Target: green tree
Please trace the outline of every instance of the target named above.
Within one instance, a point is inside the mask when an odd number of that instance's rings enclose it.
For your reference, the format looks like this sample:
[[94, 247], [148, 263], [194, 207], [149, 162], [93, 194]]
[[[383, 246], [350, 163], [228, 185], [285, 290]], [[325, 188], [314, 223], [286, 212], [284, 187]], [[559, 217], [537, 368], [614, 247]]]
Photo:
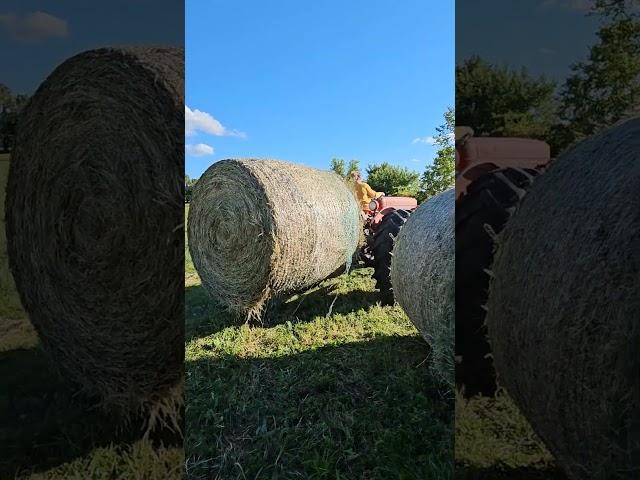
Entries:
[[350, 160], [347, 168], [346, 177], [351, 180], [351, 174], [354, 172], [359, 171], [360, 167], [359, 166], [359, 161], [354, 159]]
[[559, 122], [550, 141], [557, 151], [570, 144], [613, 124], [636, 110], [640, 104], [640, 20], [638, 16], [638, 1], [614, 1], [597, 0], [591, 13], [605, 16], [608, 20], [602, 25], [597, 33], [598, 41], [591, 47], [587, 60], [572, 65], [572, 72], [563, 85], [560, 94]]
[[592, 8], [590, 13], [602, 15], [615, 19], [626, 18], [636, 18], [640, 17], [640, 2], [637, 0], [596, 0]]
[[13, 100], [13, 96], [10, 89], [5, 85], [4, 84], [0, 84], [0, 111], [2, 111], [4, 107], [9, 106], [12, 104]]
[[517, 70], [492, 65], [474, 55], [456, 67], [456, 110], [457, 124], [472, 127], [477, 136], [513, 136], [543, 139], [547, 137], [556, 119], [557, 103], [554, 95], [555, 83], [542, 76], [537, 78], [531, 77], [525, 69]]
[[331, 161], [331, 170], [333, 171], [340, 176], [340, 177], [345, 178], [345, 161], [342, 159], [333, 158]]
[[17, 132], [19, 116], [20, 112], [29, 99], [26, 95], [14, 95], [9, 88], [0, 83], [0, 150], [9, 150], [13, 148]]
[[432, 164], [427, 166], [421, 178], [420, 189], [417, 196], [418, 201], [421, 202], [430, 197], [446, 190], [454, 186], [455, 182], [455, 146], [454, 141], [455, 119], [455, 110], [451, 106], [444, 114], [444, 123], [436, 128], [436, 134], [434, 137], [435, 144], [439, 146], [436, 156]]
[[198, 180], [198, 179], [191, 178], [190, 176], [185, 174], [185, 203], [190, 203], [192, 199], [193, 194], [193, 190]]
[[387, 195], [400, 196], [416, 196], [419, 189], [419, 174], [406, 168], [392, 165], [386, 162], [379, 165], [373, 165], [367, 168], [367, 182], [375, 191], [383, 192]]
[[353, 172], [359, 170], [359, 161], [354, 159], [350, 160], [348, 164], [346, 164], [344, 159], [333, 158], [331, 161], [331, 169], [340, 176], [346, 180], [349, 181]]
[[331, 161], [331, 170], [332, 170], [345, 180], [346, 183], [351, 187], [353, 187], [353, 181], [351, 177], [351, 174], [356, 171], [359, 171], [359, 161], [354, 159], [350, 160], [348, 164], [346, 164], [344, 159], [333, 158]]

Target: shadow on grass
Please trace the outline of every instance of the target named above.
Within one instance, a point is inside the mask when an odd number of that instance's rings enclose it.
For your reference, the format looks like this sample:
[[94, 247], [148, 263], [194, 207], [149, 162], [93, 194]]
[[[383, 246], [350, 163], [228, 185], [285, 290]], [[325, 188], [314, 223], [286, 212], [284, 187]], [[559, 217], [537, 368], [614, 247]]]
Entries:
[[205, 288], [201, 285], [185, 287], [185, 341], [188, 342], [194, 338], [207, 336], [222, 330], [230, 326], [244, 323], [247, 320], [229, 312], [222, 306], [217, 304], [209, 295]]
[[549, 480], [568, 480], [566, 476], [557, 468], [546, 468], [542, 469], [528, 468], [506, 468], [508, 467], [486, 469], [471, 467], [455, 466], [455, 480]]
[[348, 314], [362, 309], [366, 311], [372, 306], [379, 302], [379, 293], [374, 291], [354, 290], [346, 292], [334, 292], [331, 283], [309, 291], [305, 293], [288, 297], [283, 300], [273, 314], [265, 320], [265, 325], [287, 322], [298, 323], [307, 322], [318, 316], [336, 314]]
[[430, 350], [419, 336], [385, 336], [366, 341], [328, 346], [273, 358], [209, 357], [187, 362], [187, 400], [185, 453], [188, 458], [189, 478], [336, 478], [401, 479], [413, 478], [448, 479], [452, 476], [454, 402], [446, 397], [445, 389], [429, 375], [426, 359]]
[[[114, 421], [114, 417], [94, 408], [95, 402], [75, 393], [76, 389], [53, 371], [40, 349], [31, 349], [0, 353], [0, 462], [0, 478], [13, 478], [20, 472], [41, 472], [83, 456], [98, 447], [106, 446], [112, 443], [128, 443], [142, 438], [144, 423], [142, 419], [133, 419], [126, 428]], [[156, 442], [162, 441], [167, 446], [181, 444], [180, 436], [165, 430], [154, 432], [151, 439]]]
[[[253, 323], [267, 327], [287, 322], [296, 323], [308, 322], [319, 315], [340, 314], [346, 314], [362, 309], [367, 310], [379, 301], [379, 293], [374, 291], [352, 290], [348, 292], [333, 292], [333, 285], [324, 285], [304, 293], [287, 296], [271, 302], [267, 307], [262, 321]], [[247, 319], [239, 315], [234, 315], [210, 298], [203, 286], [197, 286], [185, 287], [186, 321], [186, 338], [187, 342], [197, 337], [201, 338], [218, 332], [228, 327], [245, 323]]]

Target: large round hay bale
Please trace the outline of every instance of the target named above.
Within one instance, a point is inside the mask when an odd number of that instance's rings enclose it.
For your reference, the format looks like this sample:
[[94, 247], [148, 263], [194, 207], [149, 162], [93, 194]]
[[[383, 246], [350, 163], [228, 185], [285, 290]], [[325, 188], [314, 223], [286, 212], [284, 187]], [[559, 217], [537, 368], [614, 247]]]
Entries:
[[499, 382], [503, 384], [569, 476], [575, 479], [618, 478], [640, 478], [640, 172], [640, 118], [635, 118], [582, 142], [563, 155], [537, 180], [502, 234], [492, 270], [487, 322]]
[[395, 244], [391, 269], [391, 278], [395, 298], [432, 348], [430, 360], [433, 370], [452, 387], [454, 383], [454, 370], [453, 351], [455, 316], [455, 248], [454, 225], [455, 191], [450, 189], [426, 201], [414, 212], [400, 232]]
[[127, 410], [165, 405], [172, 399], [178, 400], [183, 368], [184, 316], [182, 290], [184, 239], [181, 227], [183, 220], [184, 123], [184, 56], [182, 48], [97, 49], [72, 57], [57, 68], [40, 87], [21, 116], [16, 147], [12, 157], [7, 194], [7, 235], [11, 269], [23, 303], [39, 334], [43, 346], [63, 373], [105, 404]]
[[190, 254], [204, 286], [216, 301], [234, 311], [254, 317], [259, 316], [268, 300], [285, 293], [302, 290], [319, 282], [348, 265], [357, 248], [361, 228], [359, 209], [352, 193], [342, 179], [334, 173], [276, 160], [253, 159], [221, 160], [209, 167], [197, 182], [189, 212], [188, 232]]

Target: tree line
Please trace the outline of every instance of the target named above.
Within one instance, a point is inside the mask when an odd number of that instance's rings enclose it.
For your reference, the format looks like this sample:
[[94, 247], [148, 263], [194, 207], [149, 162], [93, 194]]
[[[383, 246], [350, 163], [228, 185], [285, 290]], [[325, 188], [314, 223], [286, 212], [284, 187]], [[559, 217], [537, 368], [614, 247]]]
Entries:
[[29, 97], [27, 95], [15, 94], [5, 85], [0, 84], [0, 152], [6, 152], [11, 151], [15, 143], [15, 138], [17, 133], [17, 129], [19, 113], [27, 102]]
[[[374, 190], [385, 192], [385, 195], [414, 197], [420, 202], [449, 188], [453, 187], [455, 180], [455, 148], [454, 144], [455, 112], [451, 106], [443, 115], [444, 119], [443, 123], [435, 129], [434, 142], [438, 147], [434, 161], [427, 166], [422, 174], [403, 167], [385, 162], [368, 166], [365, 172], [360, 172], [366, 175], [366, 181]], [[350, 160], [347, 164], [344, 159], [334, 158], [331, 162], [331, 169], [350, 183], [352, 182], [351, 175], [353, 171], [360, 171], [359, 160]]]

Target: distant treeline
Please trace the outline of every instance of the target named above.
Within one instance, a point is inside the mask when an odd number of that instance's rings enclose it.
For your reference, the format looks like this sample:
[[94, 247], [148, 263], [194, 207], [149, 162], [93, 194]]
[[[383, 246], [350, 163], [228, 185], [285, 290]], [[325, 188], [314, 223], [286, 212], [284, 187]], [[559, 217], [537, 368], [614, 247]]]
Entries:
[[[455, 148], [454, 143], [455, 111], [451, 106], [443, 115], [444, 122], [435, 128], [435, 133], [427, 142], [438, 147], [434, 159], [427, 164], [422, 174], [407, 168], [385, 162], [367, 167], [366, 172], [361, 172], [367, 183], [375, 190], [393, 196], [406, 196], [416, 198], [420, 203], [432, 196], [453, 187], [455, 180]], [[334, 158], [331, 162], [331, 169], [350, 183], [352, 172], [360, 170], [359, 160], [350, 160], [347, 164], [344, 159]]]
[[192, 178], [188, 175], [185, 175], [185, 203], [190, 203], [192, 198], [193, 193], [193, 189], [195, 185], [198, 180], [197, 178]]
[[6, 152], [11, 151], [14, 145], [17, 131], [18, 120], [19, 114], [21, 110], [27, 102], [29, 97], [25, 95], [14, 95], [9, 88], [0, 83], [0, 152]]

